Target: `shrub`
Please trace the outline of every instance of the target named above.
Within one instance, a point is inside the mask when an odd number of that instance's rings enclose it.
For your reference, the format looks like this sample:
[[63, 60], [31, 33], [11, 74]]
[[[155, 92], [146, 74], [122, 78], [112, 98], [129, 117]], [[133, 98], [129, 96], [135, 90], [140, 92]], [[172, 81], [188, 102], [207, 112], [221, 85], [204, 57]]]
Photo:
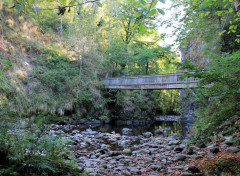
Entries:
[[74, 156], [69, 150], [65, 148], [66, 144], [70, 141], [60, 137], [55, 137], [45, 134], [46, 129], [42, 126], [31, 125], [31, 128], [27, 129], [20, 128], [19, 124], [15, 124], [14, 128], [8, 123], [4, 122], [1, 127], [0, 134], [0, 155], [1, 159], [0, 164], [1, 169], [0, 171], [0, 175], [13, 175], [20, 176], [34, 175], [38, 176], [43, 175], [68, 175], [66, 174], [75, 175], [82, 175], [82, 171], [77, 168], [77, 164]]

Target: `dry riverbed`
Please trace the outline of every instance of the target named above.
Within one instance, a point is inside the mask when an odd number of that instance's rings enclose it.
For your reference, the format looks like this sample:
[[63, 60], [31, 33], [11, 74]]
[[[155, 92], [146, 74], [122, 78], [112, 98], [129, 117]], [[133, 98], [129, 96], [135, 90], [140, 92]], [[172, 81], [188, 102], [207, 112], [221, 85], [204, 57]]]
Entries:
[[91, 176], [126, 176], [139, 175], [146, 176], [177, 175], [187, 176], [196, 175], [203, 175], [198, 168], [199, 161], [206, 157], [214, 157], [220, 152], [226, 150], [230, 153], [234, 153], [239, 152], [239, 147], [232, 144], [229, 138], [225, 138], [225, 142], [218, 144], [212, 144], [208, 146], [201, 142], [195, 143], [189, 143], [188, 137], [179, 137], [172, 134], [171, 136], [165, 137], [163, 131], [157, 131], [154, 136], [151, 132], [146, 132], [140, 135], [131, 136], [131, 129], [124, 128], [121, 134], [113, 132], [111, 133], [105, 133], [94, 131], [88, 129], [85, 131], [72, 130], [75, 126], [70, 126], [52, 125], [49, 134], [54, 135], [60, 135], [68, 138], [73, 141], [73, 144], [68, 146], [76, 156], [79, 166], [86, 170], [86, 173]]

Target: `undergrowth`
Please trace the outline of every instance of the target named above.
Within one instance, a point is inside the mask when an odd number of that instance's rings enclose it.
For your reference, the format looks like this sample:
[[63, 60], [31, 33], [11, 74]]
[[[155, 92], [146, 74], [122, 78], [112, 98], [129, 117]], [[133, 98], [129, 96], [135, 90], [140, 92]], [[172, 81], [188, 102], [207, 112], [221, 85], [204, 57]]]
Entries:
[[17, 121], [15, 121], [15, 126], [13, 129], [12, 123], [6, 122], [2, 122], [1, 126], [0, 137], [0, 175], [13, 175], [18, 176], [37, 175], [35, 176], [50, 175], [57, 176], [62, 175], [66, 175], [83, 176], [83, 170], [79, 168], [77, 163], [75, 161], [75, 157], [65, 146], [71, 142], [66, 139], [60, 137], [56, 137], [46, 134], [46, 128], [41, 125], [35, 125], [29, 124], [25, 125], [21, 124]]
[[233, 154], [225, 153], [221, 153], [216, 156], [216, 158], [204, 158], [204, 159], [200, 161], [199, 165], [202, 171], [207, 175], [226, 175], [233, 176], [240, 175], [240, 154]]

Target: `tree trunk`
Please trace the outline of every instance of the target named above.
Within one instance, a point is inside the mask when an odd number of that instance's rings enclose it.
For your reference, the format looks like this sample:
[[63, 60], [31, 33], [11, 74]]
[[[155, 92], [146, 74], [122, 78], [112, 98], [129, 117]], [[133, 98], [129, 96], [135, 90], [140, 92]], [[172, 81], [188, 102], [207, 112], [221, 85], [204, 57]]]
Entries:
[[147, 62], [146, 67], [146, 74], [148, 74], [149, 70], [149, 62]]

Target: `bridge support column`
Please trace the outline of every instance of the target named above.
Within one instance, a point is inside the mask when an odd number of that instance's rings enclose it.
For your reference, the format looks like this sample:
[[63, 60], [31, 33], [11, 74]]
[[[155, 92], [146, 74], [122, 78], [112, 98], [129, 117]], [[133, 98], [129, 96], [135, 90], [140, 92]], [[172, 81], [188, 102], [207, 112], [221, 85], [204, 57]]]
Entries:
[[194, 122], [197, 118], [196, 114], [195, 113], [198, 106], [198, 102], [196, 101], [196, 97], [192, 89], [181, 89], [180, 92], [181, 108], [181, 115], [183, 119], [184, 120]]

